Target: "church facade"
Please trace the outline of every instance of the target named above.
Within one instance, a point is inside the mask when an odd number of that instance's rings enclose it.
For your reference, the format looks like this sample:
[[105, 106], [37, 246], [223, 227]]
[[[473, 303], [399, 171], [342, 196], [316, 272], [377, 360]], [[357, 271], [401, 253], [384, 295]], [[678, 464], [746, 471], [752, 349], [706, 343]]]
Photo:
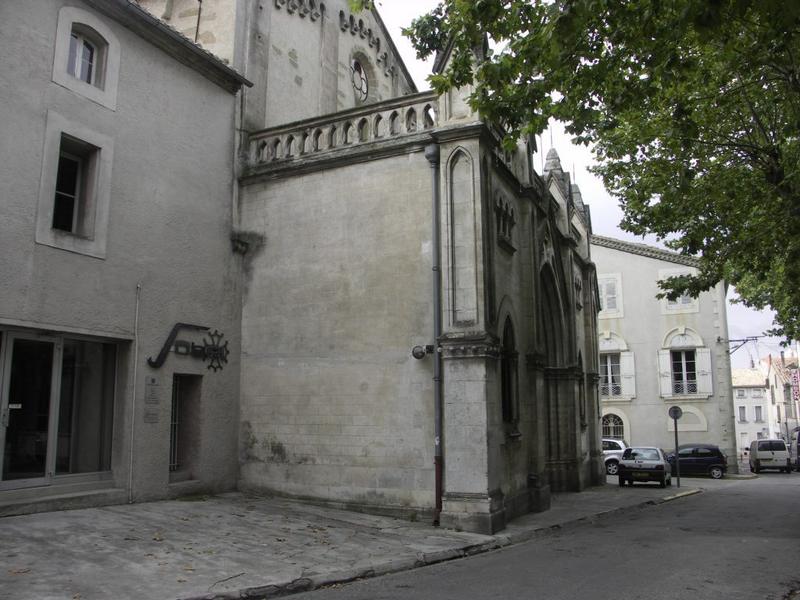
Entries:
[[[179, 231], [190, 230], [216, 253], [202, 259], [185, 244], [173, 250], [159, 238], [152, 243], [153, 254], [170, 249], [176, 261], [134, 260], [137, 272], [102, 257], [100, 283], [132, 281], [134, 293], [123, 308], [139, 320], [113, 329], [95, 309], [102, 301], [88, 292], [67, 300], [68, 309], [95, 315], [99, 340], [113, 348], [116, 371], [108, 373], [107, 462], [92, 467], [97, 479], [134, 500], [224, 489], [277, 493], [386, 514], [429, 516], [442, 525], [493, 533], [518, 514], [547, 509], [552, 491], [578, 491], [603, 480], [599, 422], [596, 272], [590, 256], [590, 214], [553, 151], [541, 176], [532, 170], [532, 143], [522, 141], [515, 152], [503, 151], [500, 132], [469, 109], [464, 89], [441, 96], [417, 91], [377, 11], [351, 14], [346, 1], [141, 0], [135, 8], [101, 9], [102, 2], [81, 2], [82, 9], [129, 41], [148, 23], [162, 36], [140, 50], [171, 66], [174, 57], [164, 39], [194, 38], [218, 57], [195, 52], [181, 63], [180, 74], [213, 69], [203, 82], [173, 80], [161, 106], [165, 118], [184, 107], [170, 104], [172, 94], [193, 93], [204, 140], [195, 143], [189, 122], [149, 134], [189, 155], [183, 174], [152, 163], [146, 172], [165, 185], [194, 179], [196, 192], [176, 187], [165, 206]], [[5, 356], [23, 328], [42, 333], [71, 327], [68, 312], [23, 321], [14, 315], [35, 308], [38, 291], [0, 307]], [[55, 291], [69, 284], [34, 266], [29, 278]], [[165, 289], [147, 306], [141, 282], [164, 282]], [[175, 401], [194, 415], [176, 437]], [[190, 288], [170, 297], [168, 282], [177, 276]], [[3, 483], [10, 504], [25, 478]], [[152, 214], [130, 233], [164, 225]], [[105, 111], [103, 118], [111, 124], [125, 121], [121, 110]], [[53, 492], [43, 490], [25, 492], [23, 503]], [[40, 253], [42, 243], [33, 233], [24, 242]], [[119, 215], [116, 194], [110, 201], [111, 224]], [[58, 261], [70, 249], [46, 247]], [[58, 454], [58, 434], [50, 432], [51, 453]], [[13, 387], [6, 379], [2, 393], [5, 404]], [[209, 206], [197, 205], [197, 194], [209, 196]], [[22, 257], [3, 262], [11, 273]], [[112, 165], [114, 177], [129, 165]]]

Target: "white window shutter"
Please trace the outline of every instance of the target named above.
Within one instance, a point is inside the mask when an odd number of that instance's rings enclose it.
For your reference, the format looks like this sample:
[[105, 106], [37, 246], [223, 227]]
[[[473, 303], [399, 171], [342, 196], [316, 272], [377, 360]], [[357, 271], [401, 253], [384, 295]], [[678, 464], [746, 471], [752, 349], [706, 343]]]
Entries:
[[635, 373], [634, 356], [632, 352], [620, 352], [620, 359], [621, 392], [621, 396], [631, 398], [635, 396]]
[[605, 297], [606, 298], [605, 307], [606, 310], [617, 310], [617, 303], [616, 280], [610, 280], [606, 282]]
[[671, 357], [670, 350], [658, 350], [658, 366], [660, 383], [661, 397], [670, 397], [673, 395], [672, 390]]
[[711, 361], [710, 349], [706, 348], [696, 348], [696, 362], [698, 389], [698, 394], [706, 394], [711, 395], [713, 392]]

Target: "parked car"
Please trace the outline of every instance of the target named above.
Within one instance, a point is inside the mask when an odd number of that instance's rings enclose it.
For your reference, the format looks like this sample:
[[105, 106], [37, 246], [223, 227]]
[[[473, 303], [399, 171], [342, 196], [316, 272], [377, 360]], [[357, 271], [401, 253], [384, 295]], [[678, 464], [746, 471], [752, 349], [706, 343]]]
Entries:
[[628, 448], [628, 444], [622, 439], [610, 438], [602, 438], [602, 445], [607, 475], [617, 475], [619, 461], [625, 449]]
[[[717, 445], [710, 444], [686, 444], [678, 446], [678, 456], [681, 475], [708, 475], [716, 480], [722, 478], [727, 471], [727, 458]], [[671, 452], [667, 457], [671, 467], [671, 474], [676, 475], [675, 453]]]
[[619, 485], [624, 486], [626, 482], [632, 484], [638, 481], [657, 481], [662, 488], [671, 485], [671, 475], [670, 468], [663, 451], [655, 447], [630, 447], [624, 451], [619, 462]]
[[789, 473], [791, 472], [791, 463], [789, 451], [784, 440], [780, 439], [773, 439], [765, 440], [754, 440], [751, 444], [750, 449], [749, 464], [751, 471], [758, 473], [764, 469], [775, 469]]

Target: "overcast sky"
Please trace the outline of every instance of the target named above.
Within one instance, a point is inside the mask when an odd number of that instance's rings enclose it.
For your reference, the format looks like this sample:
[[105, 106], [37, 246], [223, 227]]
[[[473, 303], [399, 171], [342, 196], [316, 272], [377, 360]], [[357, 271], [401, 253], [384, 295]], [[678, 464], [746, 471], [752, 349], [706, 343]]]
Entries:
[[[579, 185], [584, 201], [590, 205], [594, 233], [626, 240], [655, 244], [654, 237], [644, 240], [621, 230], [618, 226], [623, 215], [617, 203], [607, 194], [601, 182], [587, 170], [594, 162], [590, 151], [587, 147], [573, 145], [561, 126], [556, 122], [537, 142], [545, 155], [552, 146], [558, 151], [564, 169], [571, 172], [574, 182]], [[438, 0], [377, 0], [377, 6], [407, 67], [420, 91], [429, 89], [426, 78], [430, 72], [432, 61], [423, 62], [416, 59], [415, 53], [408, 40], [401, 35], [401, 29], [410, 24], [413, 18], [422, 14], [436, 6]], [[770, 312], [757, 312], [738, 305], [728, 305], [729, 338], [736, 339], [759, 335], [772, 326], [772, 317]], [[771, 352], [775, 354], [780, 351], [779, 340], [765, 338], [756, 343], [749, 343], [731, 354], [733, 368], [749, 366], [751, 358], [757, 362], [759, 357], [764, 357]], [[534, 166], [541, 173], [541, 154], [534, 156]]]

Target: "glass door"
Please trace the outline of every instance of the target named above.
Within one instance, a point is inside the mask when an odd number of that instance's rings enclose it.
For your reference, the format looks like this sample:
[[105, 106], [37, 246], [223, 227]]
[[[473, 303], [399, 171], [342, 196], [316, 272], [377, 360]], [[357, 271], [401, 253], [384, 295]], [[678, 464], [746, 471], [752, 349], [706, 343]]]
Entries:
[[5, 333], [1, 341], [0, 356], [2, 363], [0, 382], [0, 456], [2, 460], [2, 474], [0, 478], [0, 489], [48, 484], [53, 473], [55, 456], [54, 452], [60, 368], [61, 345], [57, 339], [35, 336]]

